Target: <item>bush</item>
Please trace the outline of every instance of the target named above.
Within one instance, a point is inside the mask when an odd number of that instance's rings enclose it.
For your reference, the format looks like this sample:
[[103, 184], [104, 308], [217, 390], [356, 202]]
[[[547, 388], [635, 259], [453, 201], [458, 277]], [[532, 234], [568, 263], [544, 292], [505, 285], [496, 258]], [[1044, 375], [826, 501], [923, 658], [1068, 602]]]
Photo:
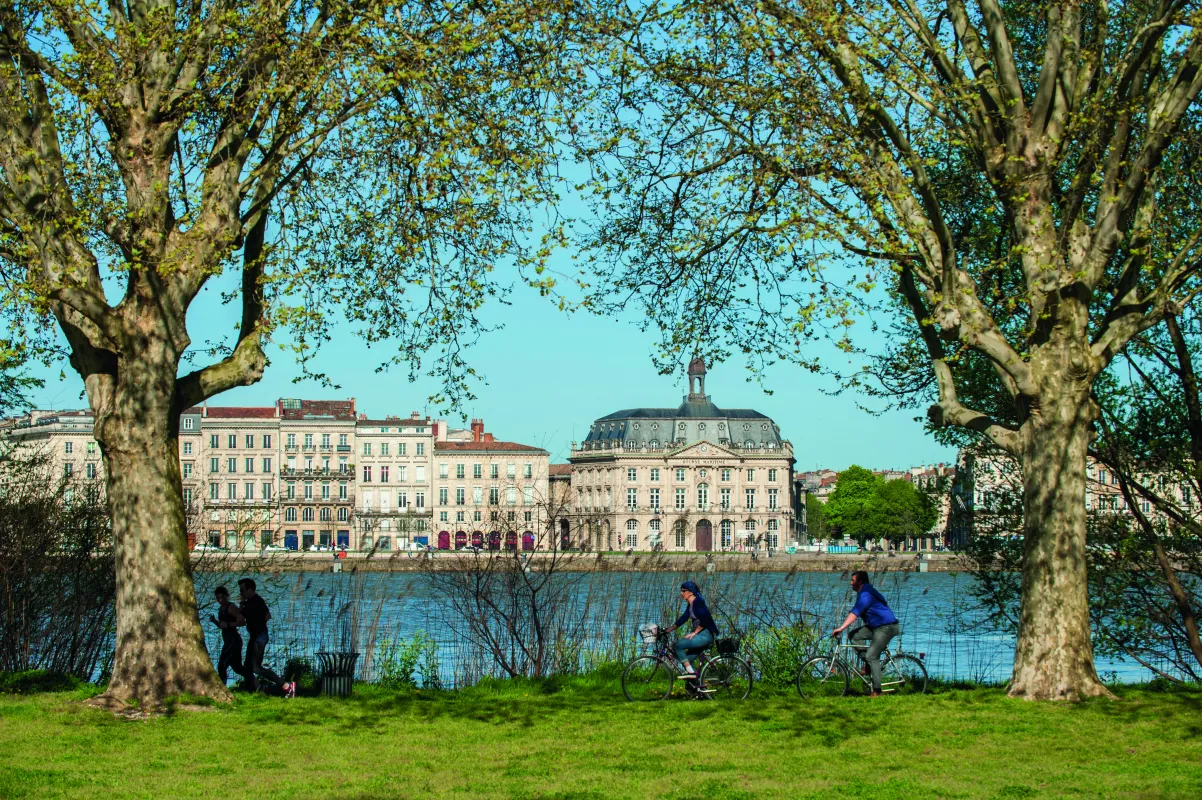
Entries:
[[759, 670], [759, 680], [762, 684], [776, 688], [785, 688], [792, 685], [802, 662], [815, 647], [818, 637], [813, 628], [799, 622], [787, 627], [759, 627], [751, 629], [742, 641], [741, 653]]
[[374, 660], [377, 673], [377, 683], [382, 687], [392, 689], [421, 688], [442, 689], [436, 643], [419, 630], [409, 641], [384, 638], [378, 643]]
[[285, 682], [297, 682], [297, 694], [316, 694], [319, 689], [318, 676], [311, 659], [304, 657], [291, 657], [285, 664], [283, 675]]
[[73, 691], [88, 685], [75, 676], [68, 674], [49, 672], [42, 670], [28, 670], [14, 673], [0, 673], [0, 694], [32, 694], [46, 692], [56, 692]]

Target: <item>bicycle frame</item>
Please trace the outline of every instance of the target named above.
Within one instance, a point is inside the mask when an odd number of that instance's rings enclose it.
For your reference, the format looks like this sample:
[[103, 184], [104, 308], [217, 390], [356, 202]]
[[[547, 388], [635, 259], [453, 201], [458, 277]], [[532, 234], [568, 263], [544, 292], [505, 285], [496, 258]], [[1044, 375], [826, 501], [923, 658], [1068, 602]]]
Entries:
[[[841, 667], [849, 674], [859, 679], [865, 688], [872, 690], [871, 677], [861, 674], [858, 664], [863, 663], [858, 655], [853, 654], [857, 650], [867, 650], [869, 645], [856, 645], [852, 644], [845, 633], [841, 635], [840, 643], [833, 648], [829, 657], [833, 669], [836, 664]], [[881, 653], [881, 670], [883, 679], [886, 668], [891, 662], [894, 652], [886, 650]], [[893, 691], [889, 688], [903, 684], [904, 680], [889, 681], [882, 679], [880, 692]], [[842, 651], [848, 651], [849, 655], [844, 655]]]

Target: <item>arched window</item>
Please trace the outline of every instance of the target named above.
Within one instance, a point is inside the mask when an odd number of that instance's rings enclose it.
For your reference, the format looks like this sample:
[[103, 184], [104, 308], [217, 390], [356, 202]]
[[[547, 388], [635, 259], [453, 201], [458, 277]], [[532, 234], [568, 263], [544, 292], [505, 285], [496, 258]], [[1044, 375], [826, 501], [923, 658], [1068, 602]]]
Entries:
[[650, 521], [649, 526], [649, 537], [648, 542], [649, 546], [654, 547], [661, 544], [661, 520], [655, 519]]
[[709, 504], [708, 495], [708, 484], [702, 483], [697, 486], [697, 503], [699, 510], [706, 510]]
[[674, 524], [674, 529], [675, 547], [678, 549], [684, 549], [686, 542], [687, 528], [684, 520], [677, 520]]
[[733, 523], [729, 520], [723, 520], [720, 524], [721, 547], [726, 550], [732, 546], [733, 532]]
[[331, 509], [327, 507], [322, 507], [320, 510], [320, 517], [321, 521], [331, 521]]
[[285, 510], [285, 521], [290, 522], [296, 522], [296, 510], [294, 507], [290, 507]]
[[348, 509], [344, 507], [338, 509], [337, 515], [338, 521], [342, 522], [346, 522], [348, 519]]
[[313, 509], [311, 507], [307, 507], [302, 510], [302, 521], [307, 521], [305, 522], [313, 521], [314, 517]]
[[638, 522], [632, 518], [626, 524], [626, 539], [625, 544], [626, 548], [633, 548], [637, 547], [638, 539]]

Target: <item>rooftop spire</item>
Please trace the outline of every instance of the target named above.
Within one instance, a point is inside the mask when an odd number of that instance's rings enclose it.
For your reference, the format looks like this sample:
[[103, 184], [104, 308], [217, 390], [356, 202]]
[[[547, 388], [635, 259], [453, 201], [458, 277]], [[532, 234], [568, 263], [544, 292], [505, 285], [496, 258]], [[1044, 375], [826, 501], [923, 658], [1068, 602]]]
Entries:
[[690, 401], [706, 399], [704, 382], [705, 384], [706, 367], [703, 357], [695, 356], [690, 362], [688, 366], [687, 373], [689, 380], [689, 391], [688, 400]]

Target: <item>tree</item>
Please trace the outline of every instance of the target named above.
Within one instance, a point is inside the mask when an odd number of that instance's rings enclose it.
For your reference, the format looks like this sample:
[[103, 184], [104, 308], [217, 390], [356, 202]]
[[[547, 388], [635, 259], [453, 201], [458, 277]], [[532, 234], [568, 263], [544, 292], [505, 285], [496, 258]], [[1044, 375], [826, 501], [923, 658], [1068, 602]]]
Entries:
[[880, 482], [864, 510], [866, 518], [865, 526], [869, 539], [885, 539], [895, 543], [923, 536], [934, 526], [938, 518], [934, 505], [928, 496], [915, 487], [911, 481], [899, 478], [894, 480]]
[[[628, 8], [612, 2], [596, 27], [613, 56], [590, 89], [605, 101], [583, 108], [582, 147], [596, 166], [593, 183], [603, 222], [593, 231], [597, 276], [585, 303], [606, 314], [635, 304], [662, 333], [659, 364], [671, 370], [684, 352], [744, 353], [753, 371], [780, 360], [821, 368], [807, 342], [824, 333], [852, 351], [846, 323], [871, 306], [890, 315], [899, 359], [924, 366], [931, 424], [963, 428], [1013, 455], [1021, 464], [1024, 512], [1021, 610], [1010, 695], [1034, 699], [1074, 699], [1107, 694], [1093, 666], [1086, 581], [1086, 454], [1099, 413], [1092, 389], [1131, 340], [1193, 302], [1199, 290], [1198, 169], [1202, 43], [1197, 4], [1183, 0], [1131, 0], [1114, 3], [881, 0], [852, 4], [842, 0], [698, 1]], [[980, 397], [989, 402], [969, 406], [964, 372], [974, 364], [986, 364]]]
[[867, 469], [854, 465], [839, 473], [835, 486], [824, 507], [825, 522], [834, 534], [852, 538], [861, 544], [873, 537], [869, 525], [869, 511], [884, 480]]
[[805, 501], [806, 505], [806, 515], [807, 537], [811, 540], [821, 540], [827, 538], [827, 528], [825, 514], [825, 505], [822, 500], [812, 493], [807, 493]]
[[[259, 380], [268, 362], [265, 346], [273, 334], [288, 329], [305, 370], [315, 347], [330, 336], [331, 312], [340, 306], [369, 342], [399, 341], [391, 363], [408, 362], [412, 379], [427, 352], [437, 354], [430, 370], [444, 379], [444, 402], [463, 399], [471, 373], [460, 352], [482, 329], [476, 313], [483, 301], [504, 291], [489, 274], [499, 262], [530, 266], [544, 255], [525, 246], [529, 205], [547, 198], [554, 105], [546, 96], [551, 81], [570, 77], [557, 36], [563, 5], [529, 0], [430, 3], [213, 1], [94, 4], [0, 0], [0, 251], [5, 309], [35, 337], [56, 323], [72, 366], [83, 378], [105, 464], [118, 585], [115, 660], [106, 700], [154, 702], [179, 692], [228, 699], [205, 653], [189, 571], [177, 450], [177, 425], [181, 411], [225, 390]], [[222, 343], [220, 331], [203, 331], [218, 343], [198, 352], [189, 349], [196, 329], [207, 324], [187, 313], [206, 286], [230, 295], [241, 318], [233, 344]]]

